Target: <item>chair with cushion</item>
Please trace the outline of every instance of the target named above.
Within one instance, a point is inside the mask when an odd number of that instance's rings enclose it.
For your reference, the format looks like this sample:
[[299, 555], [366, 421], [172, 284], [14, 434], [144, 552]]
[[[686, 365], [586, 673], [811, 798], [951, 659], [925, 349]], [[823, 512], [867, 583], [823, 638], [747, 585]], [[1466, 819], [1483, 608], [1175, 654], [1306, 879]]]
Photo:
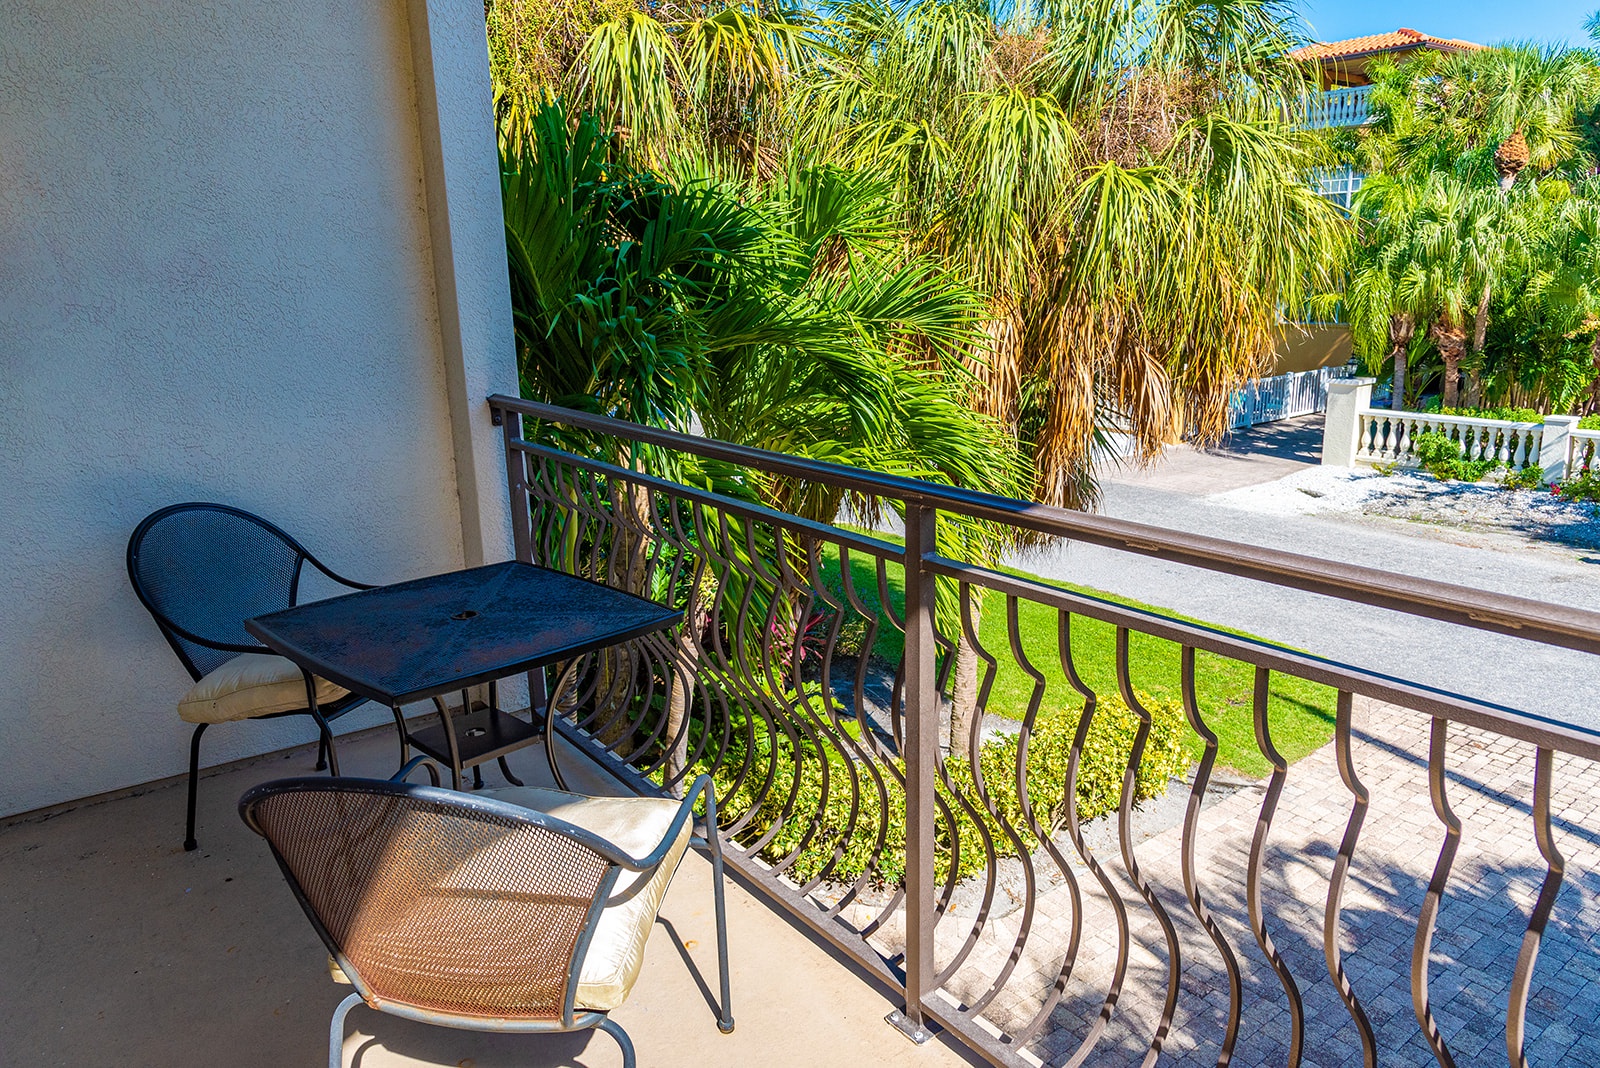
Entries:
[[[334, 1012], [330, 1030], [329, 1068], [341, 1066], [345, 1016], [358, 1003], [411, 1020], [470, 1030], [544, 1033], [599, 1028], [616, 1038], [627, 1068], [636, 1064], [630, 1039], [608, 1014], [624, 1002], [639, 974], [646, 941], [676, 867], [690, 845], [708, 852], [712, 862], [721, 990], [718, 1028], [732, 1032], [721, 852], [711, 780], [702, 775], [683, 799], [588, 797], [554, 790], [520, 788], [467, 794], [390, 780], [303, 778], [267, 783], [248, 791], [239, 802], [244, 822], [267, 840], [293, 892], [332, 956], [335, 975], [356, 987]], [[694, 834], [694, 806], [705, 797], [705, 835]]]
[[191, 738], [185, 850], [196, 849], [195, 812], [201, 736], [214, 723], [309, 714], [321, 734], [317, 770], [338, 768], [329, 723], [362, 700], [326, 680], [311, 678], [288, 659], [272, 654], [244, 631], [244, 620], [296, 604], [306, 562], [339, 585], [353, 589], [372, 588], [337, 575], [279, 528], [247, 512], [220, 504], [186, 503], [163, 508], [144, 519], [132, 533], [126, 555], [132, 588], [196, 683], [177, 705], [181, 720], [196, 725]]

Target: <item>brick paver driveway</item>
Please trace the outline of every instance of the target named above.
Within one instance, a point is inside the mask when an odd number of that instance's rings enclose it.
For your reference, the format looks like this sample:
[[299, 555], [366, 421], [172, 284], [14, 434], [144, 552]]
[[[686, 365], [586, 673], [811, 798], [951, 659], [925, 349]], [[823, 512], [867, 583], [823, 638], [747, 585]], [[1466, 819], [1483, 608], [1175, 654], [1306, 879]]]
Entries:
[[[1505, 1064], [1507, 993], [1529, 913], [1546, 870], [1535, 843], [1532, 824], [1533, 748], [1464, 727], [1450, 728], [1447, 797], [1464, 830], [1432, 943], [1430, 992], [1439, 1027], [1460, 1064]], [[1427, 777], [1428, 719], [1412, 712], [1356, 703], [1354, 761], [1372, 800], [1345, 891], [1340, 944], [1348, 974], [1374, 1027], [1382, 1065], [1434, 1065], [1413, 1011], [1410, 972], [1417, 916], [1446, 833], [1430, 802]], [[1360, 1041], [1325, 964], [1322, 935], [1329, 879], [1352, 804], [1330, 745], [1291, 766], [1265, 853], [1263, 893], [1268, 929], [1305, 1000], [1304, 1064], [1332, 1068], [1362, 1064]], [[1528, 1052], [1532, 1064], [1600, 1065], [1600, 978], [1596, 934], [1600, 914], [1600, 767], [1557, 756], [1554, 780], [1555, 837], [1568, 869], [1537, 963], [1528, 1013]], [[1286, 994], [1250, 934], [1245, 901], [1245, 869], [1264, 794], [1264, 785], [1238, 789], [1204, 808], [1199, 841], [1201, 891], [1242, 964], [1245, 1006], [1234, 1066], [1285, 1064], [1290, 1032]], [[1177, 1013], [1161, 1064], [1216, 1065], [1228, 1006], [1228, 984], [1218, 951], [1194, 918], [1183, 895], [1179, 858], [1181, 827], [1170, 827], [1137, 844], [1137, 859], [1179, 929], [1184, 968]], [[1167, 977], [1165, 941], [1149, 910], [1139, 901], [1109, 842], [1096, 853], [1117, 876], [1132, 922], [1133, 945], [1127, 982], [1105, 1035], [1086, 1063], [1096, 1067], [1140, 1063], [1159, 1015]], [[1116, 928], [1110, 909], [1087, 871], [1079, 871], [1084, 897], [1084, 945], [1064, 998], [1030, 1051], [1052, 1065], [1065, 1063], [1099, 1014], [1116, 954]], [[992, 1005], [988, 1015], [1008, 1030], [1026, 1025], [1057, 975], [1071, 920], [1070, 891], [1060, 886], [1040, 894], [1029, 943], [1011, 988], [1036, 992]], [[1018, 917], [999, 908], [973, 958], [972, 974], [991, 976], [1010, 949]], [[941, 950], [953, 953], [967, 928], [958, 911], [940, 926]]]

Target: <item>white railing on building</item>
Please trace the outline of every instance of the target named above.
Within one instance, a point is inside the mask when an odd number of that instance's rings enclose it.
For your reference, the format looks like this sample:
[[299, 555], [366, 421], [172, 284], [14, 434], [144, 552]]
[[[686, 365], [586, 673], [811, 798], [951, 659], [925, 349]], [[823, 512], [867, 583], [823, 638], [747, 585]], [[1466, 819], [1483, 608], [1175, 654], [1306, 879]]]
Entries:
[[1345, 367], [1321, 368], [1250, 380], [1230, 397], [1230, 427], [1237, 429], [1323, 411], [1327, 404], [1329, 382], [1346, 374]]
[[1306, 125], [1310, 128], [1328, 128], [1359, 125], [1367, 121], [1371, 116], [1370, 103], [1372, 85], [1339, 87], [1313, 95], [1308, 102]]
[[1543, 422], [1518, 422], [1371, 407], [1371, 394], [1375, 378], [1352, 378], [1330, 383], [1324, 434], [1322, 464], [1351, 467], [1356, 465], [1418, 467], [1417, 440], [1425, 433], [1440, 433], [1458, 446], [1466, 460], [1487, 460], [1519, 471], [1538, 466], [1550, 482], [1558, 481], [1591, 462], [1600, 443], [1600, 431], [1577, 430], [1578, 417], [1559, 415], [1546, 416]]

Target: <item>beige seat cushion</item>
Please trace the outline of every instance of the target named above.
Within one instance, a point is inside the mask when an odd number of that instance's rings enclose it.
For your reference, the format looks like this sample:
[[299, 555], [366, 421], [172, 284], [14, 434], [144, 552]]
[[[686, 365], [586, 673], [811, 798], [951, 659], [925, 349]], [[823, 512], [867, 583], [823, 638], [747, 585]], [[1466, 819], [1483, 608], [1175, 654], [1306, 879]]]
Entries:
[[[245, 720], [275, 713], [304, 709], [307, 703], [305, 682], [300, 668], [284, 657], [266, 653], [242, 653], [206, 675], [193, 686], [178, 704], [179, 717], [185, 722], [209, 724]], [[346, 695], [348, 691], [319, 677], [316, 681], [316, 694], [319, 704], [330, 703]]]
[[[618, 878], [611, 898], [627, 897], [602, 912], [581, 969], [575, 1003], [578, 1009], [606, 1012], [621, 1006], [639, 975], [650, 930], [693, 832], [688, 820], [658, 867], [638, 873], [623, 870]], [[601, 837], [637, 859], [647, 855], [661, 843], [681, 805], [676, 800], [632, 797], [592, 797], [548, 789], [523, 787], [481, 791], [484, 796], [543, 812]], [[628, 896], [640, 879], [649, 880], [638, 892]]]
[[[639, 974], [650, 930], [671, 880], [693, 834], [687, 821], [659, 866], [639, 873], [624, 870], [619, 874], [611, 899], [626, 898], [602, 911], [581, 968], [575, 1000], [576, 1009], [609, 1012], [622, 1004]], [[503, 788], [481, 791], [481, 796], [541, 811], [602, 837], [633, 857], [644, 857], [662, 842], [680, 805], [671, 799], [594, 797], [541, 788]], [[500, 866], [492, 845], [452, 872], [449, 881], [453, 886], [491, 889]], [[328, 966], [335, 981], [349, 982], [332, 958]], [[635, 893], [631, 893], [641, 879], [647, 882]], [[503, 845], [515, 849], [509, 840]]]

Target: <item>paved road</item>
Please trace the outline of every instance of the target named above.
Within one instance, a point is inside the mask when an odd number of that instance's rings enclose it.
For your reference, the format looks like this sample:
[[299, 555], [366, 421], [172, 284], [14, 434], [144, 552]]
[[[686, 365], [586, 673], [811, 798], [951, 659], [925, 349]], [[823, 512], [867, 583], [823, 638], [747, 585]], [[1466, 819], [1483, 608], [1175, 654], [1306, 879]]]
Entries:
[[[1329, 658], [1529, 712], [1600, 730], [1600, 658], [1387, 611], [1093, 546], [1062, 543], [1015, 562], [1043, 576], [1093, 586], [1304, 649]], [[1105, 480], [1102, 512], [1111, 516], [1558, 603], [1600, 609], [1600, 556], [1498, 534], [1474, 534], [1380, 518], [1264, 515], [1210, 502], [1207, 495], [1279, 478], [1317, 460], [1321, 417], [1264, 427], [1235, 438], [1230, 448], [1203, 452], [1184, 448], [1150, 471], [1120, 471]]]

